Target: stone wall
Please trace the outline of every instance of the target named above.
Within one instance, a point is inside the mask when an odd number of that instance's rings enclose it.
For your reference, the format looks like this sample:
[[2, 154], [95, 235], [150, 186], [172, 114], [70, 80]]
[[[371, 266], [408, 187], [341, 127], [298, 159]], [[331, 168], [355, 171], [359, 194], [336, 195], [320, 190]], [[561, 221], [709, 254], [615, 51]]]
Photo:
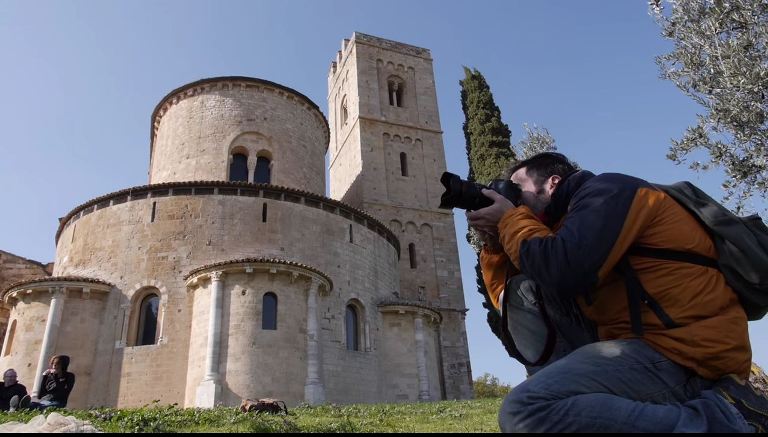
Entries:
[[[389, 399], [399, 402], [414, 402], [419, 401], [419, 378], [417, 362], [417, 349], [415, 337], [415, 327], [414, 314], [410, 313], [401, 314], [388, 312], [383, 314], [384, 343], [383, 352], [388, 358], [388, 366], [380, 370], [383, 374], [381, 389]], [[439, 400], [443, 398], [442, 389], [442, 380], [440, 365], [440, 354], [437, 324], [424, 320], [423, 327], [425, 343], [424, 350], [427, 367], [426, 371], [429, 385], [429, 400]]]
[[254, 172], [257, 156], [264, 156], [271, 160], [272, 184], [296, 188], [320, 194], [324, 194], [324, 157], [327, 147], [328, 129], [323, 115], [308, 99], [283, 87], [274, 86], [265, 81], [243, 78], [239, 80], [223, 78], [203, 81], [198, 85], [192, 84], [166, 97], [155, 116], [156, 132], [153, 140], [150, 173], [150, 183], [210, 180], [229, 180], [230, 157], [235, 150], [248, 154], [249, 182], [253, 182]]
[[27, 387], [28, 391], [32, 391], [41, 350], [43, 337], [49, 310], [50, 296], [46, 293], [35, 293], [23, 297], [21, 301], [14, 306], [10, 313], [11, 324], [15, 323], [12, 345], [6, 342], [3, 349], [2, 364], [4, 369], [13, 368], [18, 372], [18, 381]]
[[[94, 364], [97, 360], [97, 348], [99, 343], [101, 328], [105, 322], [111, 320], [110, 314], [106, 310], [108, 296], [95, 293], [84, 298], [83, 294], [79, 291], [68, 293], [64, 300], [63, 307], [63, 312], [66, 316], [62, 317], [60, 328], [57, 334], [56, 346], [52, 355], [61, 354], [70, 356], [71, 360], [69, 371], [76, 375], [76, 383], [68, 402], [68, 408], [82, 408], [94, 406], [100, 406], [100, 402], [91, 403], [92, 392], [99, 391], [104, 381], [99, 373], [100, 369], [94, 368]], [[94, 376], [98, 382], [94, 384]]]
[[[13, 283], [41, 277], [50, 276], [53, 268], [53, 263], [44, 264], [31, 260], [0, 250], [0, 291], [4, 290]], [[5, 305], [0, 305], [0, 345], [4, 342], [9, 326], [10, 309]]]
[[[190, 347], [204, 347], [203, 333], [207, 332], [207, 304], [204, 291], [189, 292], [183, 278], [193, 269], [216, 262], [251, 257], [278, 258], [302, 263], [324, 272], [334, 283], [332, 295], [320, 299], [320, 329], [329, 388], [337, 375], [344, 378], [356, 399], [376, 400], [375, 382], [378, 376], [371, 373], [369, 365], [354, 365], [354, 360], [346, 363], [342, 327], [344, 306], [349, 299], [358, 298], [368, 309], [368, 323], [378, 331], [376, 303], [398, 291], [397, 251], [392, 242], [370, 229], [364, 217], [359, 215], [345, 216], [338, 208], [264, 197], [225, 196], [213, 194], [200, 196], [179, 195], [133, 200], [99, 209], [81, 217], [62, 231], [58, 240], [56, 274], [95, 277], [115, 284], [120, 296], [115, 313], [106, 315], [99, 334], [114, 341], [111, 352], [96, 360], [108, 360], [111, 378], [100, 390], [111, 393], [103, 400], [106, 405], [137, 406], [159, 399], [163, 403], [191, 404], [190, 384], [197, 378], [199, 354]], [[129, 347], [129, 321], [138, 308], [133, 296], [149, 286], [156, 288], [161, 296], [161, 340], [157, 345]], [[306, 327], [306, 311], [300, 297], [290, 288], [279, 288], [285, 310], [296, 306], [297, 312], [291, 316], [293, 334]], [[307, 343], [302, 342], [295, 351], [290, 345], [280, 357], [302, 362]], [[292, 398], [303, 390], [304, 376], [292, 379], [288, 392]], [[228, 327], [234, 330], [243, 330], [246, 316], [238, 313]], [[346, 401], [348, 392], [329, 390], [329, 400]], [[251, 377], [262, 378], [274, 371], [268, 366], [262, 370], [253, 367]], [[254, 351], [233, 350], [233, 362], [242, 361]], [[243, 282], [239, 287], [256, 290], [263, 287], [255, 283]], [[162, 391], [147, 381], [163, 380]], [[249, 390], [240, 392], [233, 390], [227, 402]], [[249, 321], [259, 328], [257, 314]], [[267, 208], [266, 222], [262, 221], [264, 204]], [[378, 360], [371, 355], [361, 361]], [[350, 225], [354, 239], [350, 243]], [[243, 299], [239, 294], [230, 298]], [[292, 337], [289, 345], [298, 340]]]
[[[114, 300], [109, 285], [77, 281], [72, 278], [53, 278], [48, 281], [39, 281], [14, 287], [3, 297], [11, 310], [11, 335], [4, 346], [3, 355], [0, 359], [0, 368], [17, 368], [20, 380], [31, 393], [35, 392], [35, 379], [47, 368], [50, 357], [57, 355], [68, 355], [71, 359], [69, 370], [76, 375], [76, 384], [69, 397], [68, 408], [82, 408], [104, 405], [100, 395], [106, 386], [103, 366], [95, 364], [104, 351], [101, 329], [107, 319], [112, 319], [109, 309], [109, 303]], [[43, 346], [48, 323], [52, 325], [47, 340], [48, 347]], [[59, 303], [52, 305], [54, 295]], [[58, 310], [50, 310], [55, 306]]]
[[52, 272], [52, 263], [46, 264], [31, 260], [0, 250], [0, 290], [3, 290], [13, 283], [41, 277], [50, 276]]
[[[306, 293], [309, 286], [306, 280], [292, 281], [291, 275], [286, 273], [227, 273], [223, 275], [224, 286], [222, 327], [221, 348], [219, 367], [224, 384], [221, 400], [225, 405], [237, 405], [242, 399], [277, 398], [285, 401], [290, 405], [296, 405], [304, 400], [304, 383], [307, 371], [306, 358]], [[208, 333], [207, 326], [210, 304], [210, 280], [204, 286], [194, 290], [194, 308], [193, 331], [190, 341], [190, 355], [187, 381], [186, 404], [193, 405], [197, 386], [203, 378]], [[277, 330], [262, 330], [263, 297], [268, 291], [277, 295]]]

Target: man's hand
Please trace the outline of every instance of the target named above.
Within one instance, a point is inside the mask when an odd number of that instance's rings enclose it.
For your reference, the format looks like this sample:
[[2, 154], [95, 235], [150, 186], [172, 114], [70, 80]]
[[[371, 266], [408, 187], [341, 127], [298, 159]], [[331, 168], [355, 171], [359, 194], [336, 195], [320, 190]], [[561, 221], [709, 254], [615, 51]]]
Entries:
[[487, 189], [483, 189], [481, 193], [495, 202], [492, 205], [482, 209], [467, 213], [468, 224], [480, 232], [496, 236], [498, 235], [498, 224], [502, 217], [511, 209], [516, 208], [510, 201], [500, 194], [492, 190]]

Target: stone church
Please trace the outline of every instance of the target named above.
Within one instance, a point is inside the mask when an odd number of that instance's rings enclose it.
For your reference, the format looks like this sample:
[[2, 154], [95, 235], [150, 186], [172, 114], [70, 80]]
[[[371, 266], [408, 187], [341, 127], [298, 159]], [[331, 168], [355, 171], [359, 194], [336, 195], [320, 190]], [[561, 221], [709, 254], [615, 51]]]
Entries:
[[[73, 409], [94, 406], [133, 407], [153, 403], [206, 407], [237, 404], [244, 398], [275, 397], [294, 404], [418, 401], [472, 398], [472, 381], [465, 327], [465, 309], [452, 211], [437, 209], [442, 189], [439, 179], [446, 166], [430, 50], [354, 32], [337, 53], [328, 73], [328, 117], [302, 93], [274, 82], [250, 77], [216, 77], [183, 85], [162, 98], [151, 115], [149, 183], [104, 195], [77, 206], [61, 219], [55, 238], [56, 256], [52, 267], [0, 251], [1, 321], [5, 335], [0, 354], [0, 369], [15, 368], [21, 381], [35, 394], [50, 355], [69, 354], [77, 381], [68, 406]], [[328, 171], [330, 197], [324, 196]]]

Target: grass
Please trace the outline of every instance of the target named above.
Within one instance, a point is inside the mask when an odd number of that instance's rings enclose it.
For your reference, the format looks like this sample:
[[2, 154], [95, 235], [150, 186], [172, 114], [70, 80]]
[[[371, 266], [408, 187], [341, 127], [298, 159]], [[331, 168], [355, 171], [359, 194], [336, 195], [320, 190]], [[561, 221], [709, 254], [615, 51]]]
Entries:
[[[373, 404], [305, 406], [290, 409], [289, 415], [245, 414], [231, 407], [220, 407], [212, 409], [183, 409], [172, 406], [159, 406], [128, 409], [58, 410], [59, 413], [88, 421], [99, 430], [106, 432], [156, 432], [185, 433], [210, 432], [214, 433], [253, 432], [423, 432], [498, 432], [497, 415], [502, 398], [462, 401], [447, 401], [424, 403]], [[28, 422], [40, 412], [26, 412], [0, 413], [0, 423], [12, 422]]]

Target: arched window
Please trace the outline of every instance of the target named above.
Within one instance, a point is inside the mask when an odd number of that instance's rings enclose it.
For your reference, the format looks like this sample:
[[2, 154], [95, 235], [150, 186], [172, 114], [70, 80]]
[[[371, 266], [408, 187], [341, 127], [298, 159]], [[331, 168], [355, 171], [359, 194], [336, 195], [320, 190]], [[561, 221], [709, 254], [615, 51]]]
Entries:
[[268, 184], [271, 183], [271, 177], [270, 160], [265, 157], [261, 156], [257, 158], [257, 159], [254, 177], [254, 183], [264, 183]]
[[346, 338], [346, 346], [347, 350], [355, 351], [359, 351], [359, 323], [358, 312], [354, 305], [349, 304], [346, 308], [345, 316]]
[[157, 340], [158, 315], [160, 299], [158, 295], [154, 294], [148, 294], [141, 302], [139, 310], [138, 330], [136, 340], [136, 346], [151, 345], [156, 344]]
[[416, 269], [417, 267], [416, 254], [415, 245], [414, 243], [410, 243], [408, 247], [410, 263], [410, 268], [412, 269]]
[[6, 347], [3, 356], [8, 356], [11, 352], [13, 344], [17, 322], [15, 319], [11, 324], [8, 330], [7, 338], [6, 343]]
[[348, 119], [349, 115], [347, 100], [346, 96], [345, 95], [342, 99], [341, 104], [341, 120], [342, 124], [346, 124]]
[[398, 77], [394, 76], [389, 78], [388, 83], [388, 87], [389, 105], [397, 107], [403, 107], [404, 81]]
[[239, 153], [232, 154], [232, 160], [230, 166], [230, 172], [229, 181], [238, 181], [247, 182], [248, 180], [247, 156], [243, 154]]
[[277, 296], [273, 293], [269, 292], [263, 295], [262, 318], [262, 330], [277, 330], [277, 303], [278, 305]]
[[407, 177], [408, 175], [407, 161], [407, 157], [406, 153], [402, 152], [400, 154], [401, 174], [403, 176]]

